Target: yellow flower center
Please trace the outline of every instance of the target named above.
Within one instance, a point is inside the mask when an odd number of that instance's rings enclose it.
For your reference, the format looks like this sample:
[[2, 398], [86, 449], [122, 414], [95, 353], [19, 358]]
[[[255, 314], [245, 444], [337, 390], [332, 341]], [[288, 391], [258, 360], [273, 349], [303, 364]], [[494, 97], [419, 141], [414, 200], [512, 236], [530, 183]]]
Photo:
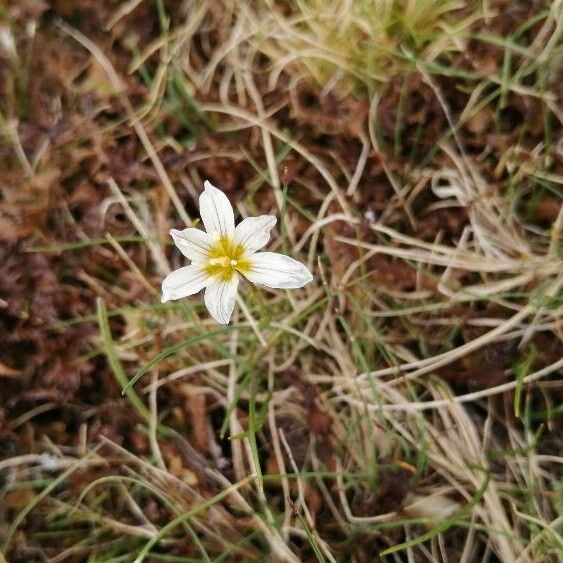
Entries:
[[239, 244], [237, 245], [233, 240], [228, 237], [219, 237], [209, 252], [207, 261], [205, 268], [208, 275], [220, 277], [224, 281], [230, 281], [236, 272], [247, 273], [250, 269], [250, 262], [245, 255], [245, 250], [243, 246]]

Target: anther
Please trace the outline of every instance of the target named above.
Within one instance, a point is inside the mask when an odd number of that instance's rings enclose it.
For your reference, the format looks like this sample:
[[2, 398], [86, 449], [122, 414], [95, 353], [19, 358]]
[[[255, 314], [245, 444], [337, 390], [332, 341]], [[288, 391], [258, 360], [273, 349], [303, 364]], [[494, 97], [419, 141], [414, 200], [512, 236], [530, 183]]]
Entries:
[[229, 258], [224, 256], [224, 257], [213, 258], [209, 260], [209, 264], [215, 266], [213, 265], [217, 265], [223, 267], [228, 267], [229, 263]]

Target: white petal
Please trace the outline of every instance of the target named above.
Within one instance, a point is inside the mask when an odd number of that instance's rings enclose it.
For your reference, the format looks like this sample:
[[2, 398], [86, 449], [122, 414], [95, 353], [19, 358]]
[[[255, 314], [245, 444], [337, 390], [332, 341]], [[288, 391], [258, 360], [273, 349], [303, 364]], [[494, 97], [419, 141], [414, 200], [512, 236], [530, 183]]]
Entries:
[[269, 252], [261, 252], [251, 256], [250, 259], [251, 264], [250, 271], [244, 275], [252, 282], [272, 288], [281, 288], [286, 289], [302, 287], [311, 281], [313, 277], [307, 267], [296, 260], [287, 256], [281, 254]]
[[226, 195], [220, 190], [215, 187], [209, 182], [205, 180], [204, 187], [204, 191], [199, 198], [200, 214], [206, 230], [211, 235], [227, 236], [232, 237], [234, 232], [234, 216], [233, 209]]
[[266, 245], [269, 241], [271, 229], [276, 225], [276, 217], [269, 215], [263, 215], [256, 217], [250, 217], [243, 220], [236, 227], [234, 237], [236, 244], [240, 244], [244, 247], [247, 254], [252, 254]]
[[213, 244], [212, 237], [205, 232], [199, 229], [191, 228], [187, 228], [181, 231], [173, 229], [170, 232], [175, 244], [185, 257], [191, 260], [200, 262], [206, 259]]
[[234, 309], [239, 279], [237, 275], [235, 275], [228, 281], [217, 278], [206, 288], [204, 300], [207, 307], [212, 317], [218, 322], [222, 324], [228, 324]]
[[207, 274], [203, 268], [198, 265], [190, 265], [178, 269], [169, 274], [162, 282], [162, 302], [179, 299], [197, 293], [212, 282], [212, 278]]

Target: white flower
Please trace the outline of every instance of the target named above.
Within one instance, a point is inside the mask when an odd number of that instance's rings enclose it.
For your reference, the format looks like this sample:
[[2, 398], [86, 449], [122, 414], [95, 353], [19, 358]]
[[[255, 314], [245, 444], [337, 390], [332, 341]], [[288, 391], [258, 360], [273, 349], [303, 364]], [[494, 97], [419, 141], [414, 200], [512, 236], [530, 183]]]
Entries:
[[268, 243], [271, 229], [276, 225], [276, 217], [268, 215], [246, 218], [235, 227], [233, 209], [226, 195], [207, 181], [199, 200], [201, 217], [206, 231], [193, 228], [170, 231], [175, 244], [185, 257], [192, 263], [169, 274], [162, 283], [162, 302], [179, 299], [196, 293], [205, 288], [204, 301], [212, 317], [219, 323], [227, 324], [233, 312], [239, 280], [241, 274], [251, 282], [269, 287], [286, 289], [303, 287], [314, 278], [304, 265], [288, 256], [271, 252], [257, 252]]

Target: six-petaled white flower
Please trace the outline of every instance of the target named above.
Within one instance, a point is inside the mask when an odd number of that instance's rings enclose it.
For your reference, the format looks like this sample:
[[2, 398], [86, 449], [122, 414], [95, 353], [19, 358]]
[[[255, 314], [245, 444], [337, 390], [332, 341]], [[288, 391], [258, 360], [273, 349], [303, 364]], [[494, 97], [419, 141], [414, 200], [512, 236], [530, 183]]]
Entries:
[[196, 293], [205, 288], [204, 302], [212, 317], [219, 323], [227, 324], [231, 317], [235, 303], [240, 273], [251, 282], [273, 288], [300, 288], [314, 279], [308, 269], [301, 263], [285, 255], [271, 252], [257, 252], [268, 243], [271, 229], [276, 225], [276, 217], [269, 215], [245, 218], [235, 227], [233, 209], [226, 195], [207, 181], [199, 200], [201, 217], [206, 231], [188, 227], [181, 231], [173, 229], [170, 233], [176, 246], [192, 263], [169, 274], [162, 283], [162, 302], [179, 299]]

